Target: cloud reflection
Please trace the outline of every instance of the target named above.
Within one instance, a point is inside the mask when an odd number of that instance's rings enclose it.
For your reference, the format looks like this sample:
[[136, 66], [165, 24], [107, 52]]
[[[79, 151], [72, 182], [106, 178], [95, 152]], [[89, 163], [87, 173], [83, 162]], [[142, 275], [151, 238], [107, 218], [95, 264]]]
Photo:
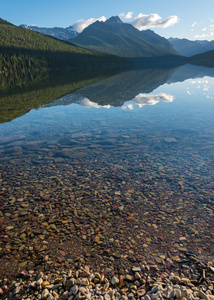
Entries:
[[88, 99], [88, 98], [85, 97], [79, 101], [78, 104], [85, 107], [89, 108], [93, 107], [94, 108], [99, 108], [103, 107], [104, 108], [108, 108], [108, 109], [112, 106], [108, 105], [103, 105], [103, 106], [98, 104], [98, 103], [93, 102]]
[[[172, 95], [164, 93], [160, 93], [155, 95], [151, 95], [140, 93], [131, 100], [124, 103], [121, 107], [123, 109], [133, 110], [135, 105], [136, 105], [140, 108], [141, 108], [145, 105], [154, 105], [158, 103], [159, 103], [160, 100], [163, 100], [165, 102], [174, 102], [172, 101], [176, 98]], [[85, 97], [78, 101], [79, 106], [80, 105], [89, 108], [106, 108], [108, 109], [112, 106], [110, 105], [100, 105], [97, 103], [93, 102], [87, 98]]]
[[174, 102], [172, 101], [176, 98], [172, 95], [164, 93], [160, 93], [155, 95], [151, 95], [140, 93], [131, 100], [131, 104], [129, 101], [124, 103], [124, 104], [122, 107], [122, 109], [127, 109], [131, 110], [134, 109], [134, 105], [136, 105], [141, 108], [145, 105], [154, 105], [160, 102], [159, 101], [159, 100], [163, 100], [165, 102]]
[[[145, 105], [153, 105], [158, 104], [159, 100], [163, 100], [165, 102], [171, 102], [174, 100], [174, 96], [164, 93], [160, 93], [155, 95], [140, 93], [137, 95], [132, 99], [128, 101], [124, 102], [124, 103], [120, 108], [124, 109], [133, 110], [135, 105], [141, 108]], [[96, 102], [91, 101], [89, 98], [82, 96], [79, 94], [69, 94], [58, 100], [54, 100], [48, 104], [46, 104], [40, 107], [41, 108], [49, 108], [54, 106], [63, 105], [69, 105], [73, 103], [75, 103], [86, 108], [102, 108], [109, 109], [114, 106], [109, 104], [103, 105], [100, 104]]]
[[196, 88], [202, 92], [200, 93], [208, 99], [213, 99], [213, 96], [208, 95], [209, 92], [210, 94], [210, 90], [211, 86], [209, 85], [209, 81], [207, 80], [193, 80], [192, 79], [191, 84], [193, 86], [187, 87], [187, 94], [190, 95], [194, 95], [196, 94], [195, 91]]

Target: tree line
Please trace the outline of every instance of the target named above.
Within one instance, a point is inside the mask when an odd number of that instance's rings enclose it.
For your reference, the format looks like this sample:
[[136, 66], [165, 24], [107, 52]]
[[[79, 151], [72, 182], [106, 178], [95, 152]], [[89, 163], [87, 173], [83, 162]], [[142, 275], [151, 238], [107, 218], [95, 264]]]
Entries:
[[91, 70], [103, 68], [104, 69], [115, 69], [132, 65], [129, 61], [115, 56], [88, 50], [57, 39], [50, 36], [45, 36], [33, 31], [6, 24], [0, 22], [0, 73], [6, 77], [11, 73], [18, 77], [21, 72], [27, 75], [33, 71], [45, 69], [46, 70], [60, 69], [87, 70], [91, 69]]

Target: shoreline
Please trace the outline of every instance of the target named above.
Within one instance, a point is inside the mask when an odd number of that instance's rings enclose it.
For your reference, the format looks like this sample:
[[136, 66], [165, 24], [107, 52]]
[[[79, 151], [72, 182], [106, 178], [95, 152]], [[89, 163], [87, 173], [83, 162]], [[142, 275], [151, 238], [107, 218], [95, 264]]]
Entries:
[[81, 262], [74, 263], [73, 267], [63, 271], [55, 270], [50, 270], [46, 272], [36, 272], [33, 270], [22, 270], [17, 277], [12, 280], [5, 277], [0, 283], [0, 296], [3, 299], [24, 299], [31, 300], [35, 299], [60, 300], [90, 299], [103, 300], [126, 300], [130, 299], [153, 300], [170, 299], [193, 300], [195, 299], [214, 300], [214, 264], [211, 262], [206, 262], [199, 260], [192, 252], [187, 252], [180, 261], [173, 264], [170, 269], [159, 269], [158, 266], [152, 265], [150, 261], [144, 261], [140, 264], [135, 264], [128, 270], [122, 272], [109, 268], [102, 270], [96, 271]]

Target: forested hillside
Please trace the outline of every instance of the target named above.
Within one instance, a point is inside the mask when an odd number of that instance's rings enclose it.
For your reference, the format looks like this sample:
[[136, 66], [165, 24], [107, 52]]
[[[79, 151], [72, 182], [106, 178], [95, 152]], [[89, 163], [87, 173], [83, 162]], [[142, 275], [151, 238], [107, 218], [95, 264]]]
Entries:
[[213, 68], [214, 66], [214, 50], [212, 50], [204, 53], [192, 56], [187, 59], [186, 62], [189, 63], [197, 65], [206, 66], [204, 67], [209, 67]]
[[26, 74], [32, 71], [44, 69], [46, 70], [55, 69], [69, 69], [82, 70], [106, 68], [108, 69], [115, 68], [130, 64], [130, 62], [112, 55], [103, 54], [82, 48], [78, 46], [55, 39], [57, 38], [42, 35], [36, 32], [14, 26], [6, 21], [0, 19], [0, 73], [6, 75], [11, 72], [18, 77], [20, 72]]
[[0, 19], [0, 25], [8, 25], [15, 26], [11, 23], [10, 23], [7, 21], [1, 18]]

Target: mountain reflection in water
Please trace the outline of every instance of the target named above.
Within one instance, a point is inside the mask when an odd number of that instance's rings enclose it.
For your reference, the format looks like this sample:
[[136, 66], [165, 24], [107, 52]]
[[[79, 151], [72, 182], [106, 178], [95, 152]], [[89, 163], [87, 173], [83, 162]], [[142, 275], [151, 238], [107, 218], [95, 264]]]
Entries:
[[[214, 153], [214, 70], [186, 65], [182, 68], [163, 70], [153, 69], [128, 71], [109, 77], [96, 77], [74, 82], [67, 82], [22, 93], [3, 96], [0, 100], [1, 111], [0, 115], [4, 123], [0, 124], [0, 230], [2, 238], [0, 242], [0, 273], [6, 275], [10, 273], [16, 274], [23, 265], [26, 270], [35, 268], [47, 272], [53, 268], [72, 268], [77, 263], [81, 262], [103, 272], [108, 268], [125, 272], [134, 264], [142, 264], [144, 259], [157, 265], [160, 270], [178, 271], [187, 250], [209, 260], [214, 260], [214, 229], [213, 225], [214, 173], [213, 163]], [[190, 267], [184, 272], [192, 272]], [[46, 256], [48, 262], [43, 264]]]
[[166, 83], [170, 84], [184, 81], [190, 78], [201, 78], [205, 76], [214, 77], [214, 69], [209, 69], [207, 68], [189, 65], [186, 65], [179, 68], [169, 69], [155, 69], [135, 70], [123, 72], [111, 77], [86, 86], [78, 90], [77, 93], [72, 93], [65, 96], [60, 99], [51, 102], [41, 107], [49, 107], [61, 105], [68, 105], [72, 103], [77, 103], [86, 107], [100, 107], [109, 108], [110, 106], [119, 107], [126, 107], [131, 104], [130, 101], [132, 100], [133, 104], [138, 104], [139, 108], [142, 105], [153, 105], [159, 102], [158, 98], [166, 102], [172, 102], [175, 96], [166, 94], [150, 95], [146, 95]]

